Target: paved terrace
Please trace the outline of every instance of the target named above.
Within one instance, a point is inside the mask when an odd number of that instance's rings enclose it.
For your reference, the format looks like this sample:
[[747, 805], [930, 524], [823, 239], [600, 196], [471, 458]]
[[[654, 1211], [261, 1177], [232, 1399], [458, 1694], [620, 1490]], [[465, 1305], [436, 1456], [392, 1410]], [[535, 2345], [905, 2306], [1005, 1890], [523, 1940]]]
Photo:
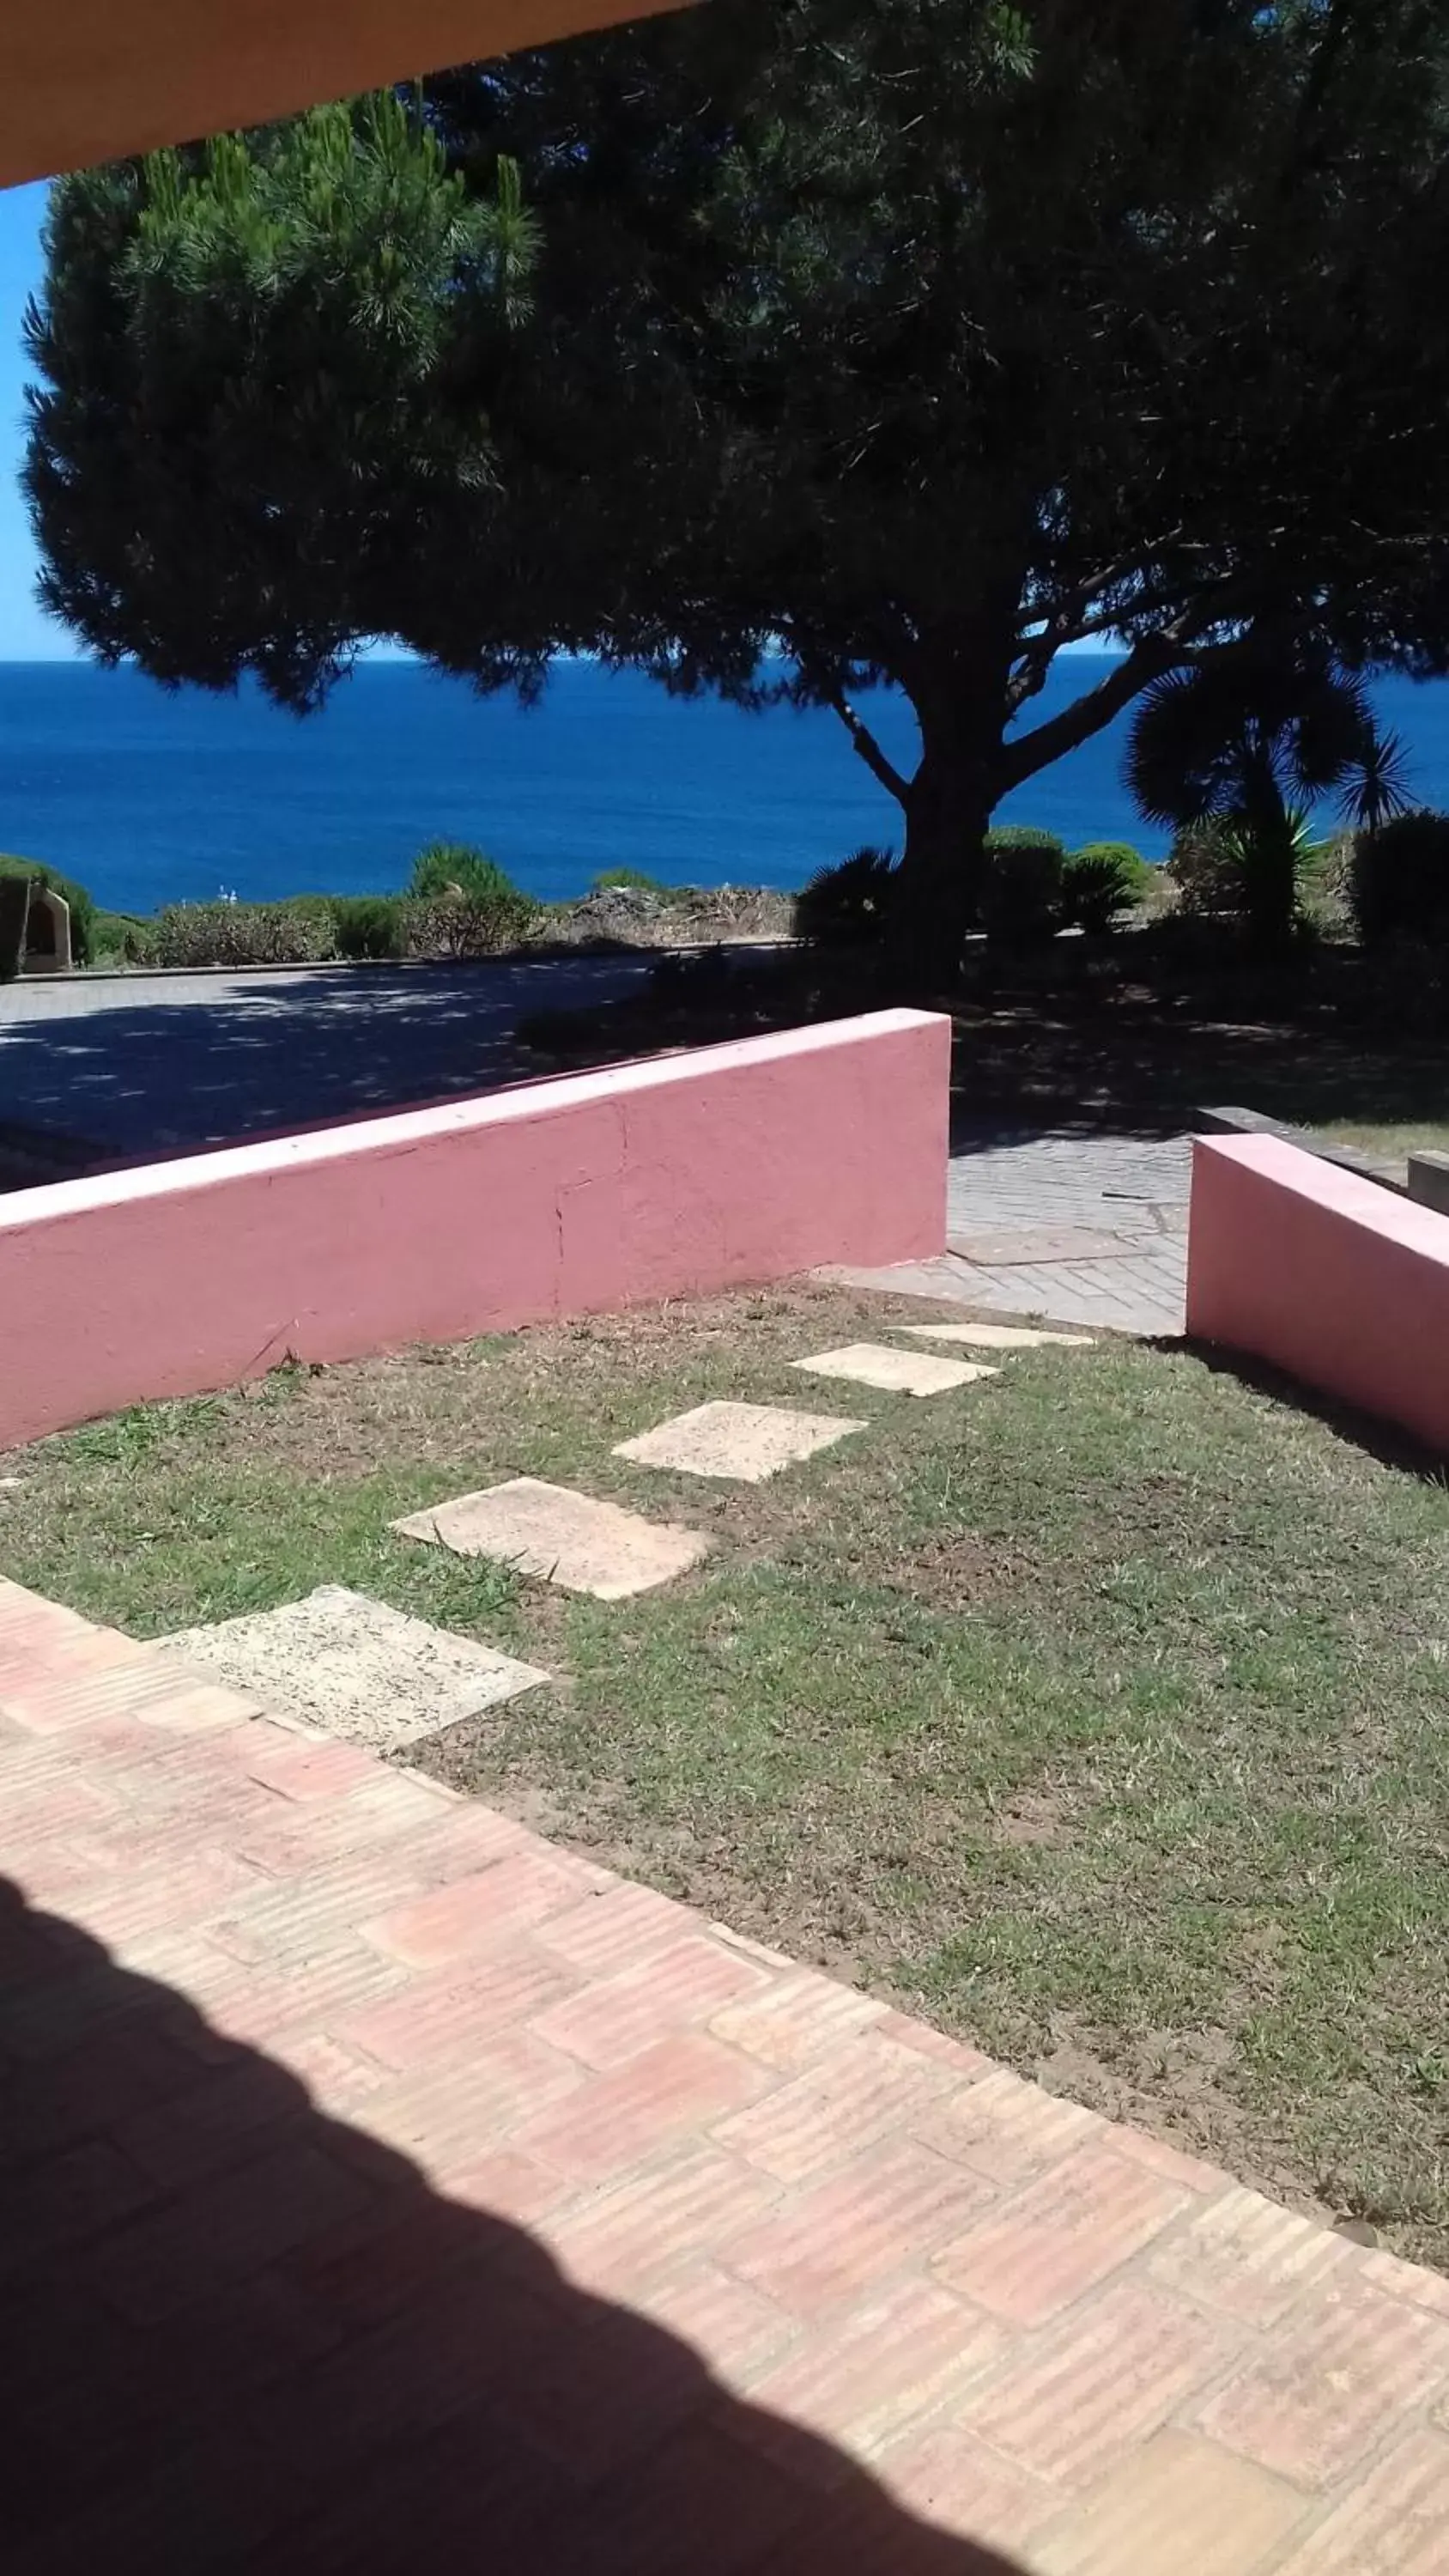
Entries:
[[841, 1274], [857, 1284], [953, 1301], [974, 1314], [1037, 1315], [1063, 1323], [1156, 1336], [1180, 1336], [1185, 1328], [1187, 1223], [1192, 1151], [1189, 1138], [964, 1127], [956, 1129], [948, 1183], [948, 1250], [937, 1260]]
[[1, 1914], [3, 2522], [7, 2576], [242, 2569], [361, 2576], [444, 2567], [564, 2576], [1438, 2576], [1449, 2530], [1449, 2285], [1272, 2205], [1205, 2165], [1037, 2089], [929, 2029], [359, 1750], [290, 1729], [167, 1657], [7, 1585], [0, 1588], [0, 1830], [10, 1890]]

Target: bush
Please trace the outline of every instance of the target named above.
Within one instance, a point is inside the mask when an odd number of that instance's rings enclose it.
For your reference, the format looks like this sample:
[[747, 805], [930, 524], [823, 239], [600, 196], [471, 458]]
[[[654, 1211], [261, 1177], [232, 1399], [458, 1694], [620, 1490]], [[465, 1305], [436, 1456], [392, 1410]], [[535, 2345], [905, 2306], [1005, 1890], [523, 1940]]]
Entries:
[[683, 889], [669, 885], [649, 874], [627, 865], [619, 865], [600, 872], [591, 879], [588, 891], [592, 893], [604, 893], [621, 890], [651, 895], [664, 903], [679, 902]]
[[1449, 1030], [1449, 945], [1441, 940], [1424, 941], [1396, 932], [1375, 943], [1364, 963], [1367, 1000], [1374, 1020], [1398, 1036], [1417, 1040], [1442, 1038]]
[[1060, 836], [1045, 828], [1019, 824], [996, 824], [989, 828], [986, 835], [987, 850], [1004, 850], [1018, 848], [1045, 848], [1053, 850], [1060, 856], [1065, 857], [1065, 845]]
[[94, 900], [87, 889], [46, 864], [10, 854], [0, 854], [0, 874], [10, 877], [25, 877], [60, 896], [69, 906], [72, 955], [75, 965], [85, 965], [93, 960], [96, 911]]
[[483, 901], [453, 893], [430, 900], [406, 898], [397, 907], [403, 955], [419, 958], [480, 958], [501, 954], [519, 946], [536, 923], [542, 908], [513, 888], [508, 899]]
[[[476, 956], [496, 954], [519, 944], [538, 921], [542, 906], [524, 893], [498, 864], [481, 851], [462, 844], [436, 842], [419, 854], [411, 872], [401, 931], [407, 953], [419, 955]], [[442, 914], [450, 904], [457, 916], [449, 923]]]
[[304, 898], [285, 903], [249, 904], [228, 901], [168, 906], [147, 927], [145, 951], [148, 961], [163, 967], [246, 966], [322, 962], [338, 954], [331, 906], [322, 898]]
[[891, 906], [897, 872], [891, 852], [864, 845], [844, 861], [816, 872], [796, 898], [793, 921], [795, 936], [814, 945], [839, 946], [865, 943], [880, 935]]
[[985, 838], [979, 912], [981, 926], [990, 938], [1016, 944], [1050, 937], [1061, 924], [1065, 853], [1059, 837], [1028, 827], [1007, 825], [990, 829]]
[[360, 961], [398, 959], [404, 954], [403, 899], [384, 895], [333, 898], [330, 905], [337, 953], [343, 960]]
[[1165, 868], [1179, 913], [1193, 919], [1240, 919], [1246, 907], [1246, 885], [1242, 845], [1238, 834], [1225, 822], [1210, 820], [1177, 834]]
[[1348, 897], [1355, 925], [1364, 945], [1377, 945], [1392, 938], [1438, 945], [1449, 941], [1449, 815], [1422, 811], [1404, 814], [1355, 836], [1348, 871]]
[[414, 861], [406, 890], [409, 896], [426, 899], [444, 897], [450, 894], [473, 896], [485, 902], [501, 891], [516, 893], [512, 881], [493, 859], [475, 846], [438, 840], [426, 846]]
[[91, 963], [116, 966], [134, 961], [145, 955], [152, 924], [142, 917], [99, 909], [94, 914], [91, 935]]
[[1065, 856], [1062, 886], [1062, 916], [1065, 923], [1091, 933], [1107, 932], [1120, 915], [1144, 902], [1154, 873], [1133, 847], [1125, 843], [1103, 842], [1086, 845]]

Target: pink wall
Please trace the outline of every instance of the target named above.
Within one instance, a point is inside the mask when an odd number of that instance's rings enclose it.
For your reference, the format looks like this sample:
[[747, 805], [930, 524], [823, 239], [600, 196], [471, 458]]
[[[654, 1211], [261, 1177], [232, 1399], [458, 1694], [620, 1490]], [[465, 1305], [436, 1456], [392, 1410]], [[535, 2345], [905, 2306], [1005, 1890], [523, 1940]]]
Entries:
[[792, 1274], [824, 1262], [875, 1265], [936, 1254], [944, 1248], [950, 1023], [939, 1015], [894, 1011], [516, 1088], [501, 1094], [34, 1189], [0, 1201], [0, 1444], [19, 1442], [140, 1400], [215, 1390], [295, 1357], [325, 1361]]
[[1401, 1425], [1433, 1447], [1449, 1452], [1449, 1220], [1274, 1137], [1212, 1138], [1195, 1141], [1188, 1255], [1187, 1332], [1268, 1361], [1330, 1396]]

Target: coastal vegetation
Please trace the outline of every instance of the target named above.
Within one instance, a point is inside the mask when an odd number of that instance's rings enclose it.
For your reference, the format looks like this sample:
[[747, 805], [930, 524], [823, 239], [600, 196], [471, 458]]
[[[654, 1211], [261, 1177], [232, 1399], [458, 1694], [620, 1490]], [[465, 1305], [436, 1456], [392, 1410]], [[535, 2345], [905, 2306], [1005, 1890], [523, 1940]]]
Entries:
[[[983, 914], [1025, 901], [986, 837], [997, 803], [1176, 674], [1214, 686], [1449, 663], [1449, 329], [1443, 302], [1449, 20], [1426, 1], [1172, 0], [1149, 12], [1054, 0], [713, 0], [713, 6], [452, 74], [429, 89], [61, 183], [29, 345], [38, 376], [28, 473], [50, 604], [100, 655], [220, 687], [251, 671], [286, 705], [314, 707], [366, 638], [390, 634], [480, 687], [536, 693], [560, 649], [642, 667], [673, 689], [826, 705], [899, 812], [892, 944], [935, 974]], [[1297, 856], [1260, 816], [1239, 853], [1253, 880], [1252, 927], [1281, 945], [1296, 907]], [[911, 700], [921, 751], [909, 775], [888, 758], [861, 708], [884, 680]], [[1126, 650], [1050, 716], [1038, 703], [1066, 648], [1095, 638]], [[1190, 827], [1245, 828], [1215, 804]], [[1042, 914], [1063, 900], [1034, 861]]]

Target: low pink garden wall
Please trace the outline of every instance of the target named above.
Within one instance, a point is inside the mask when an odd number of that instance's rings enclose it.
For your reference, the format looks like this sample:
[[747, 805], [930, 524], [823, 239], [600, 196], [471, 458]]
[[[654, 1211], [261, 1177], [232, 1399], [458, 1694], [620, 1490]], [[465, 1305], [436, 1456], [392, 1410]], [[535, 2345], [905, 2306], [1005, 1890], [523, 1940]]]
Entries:
[[1274, 1137], [1203, 1138], [1195, 1141], [1188, 1254], [1187, 1327], [1189, 1334], [1262, 1358], [1334, 1398], [1400, 1425], [1436, 1449], [1449, 1452], [1449, 1220]]
[[937, 1254], [944, 1247], [950, 1023], [938, 1015], [894, 1011], [516, 1088], [509, 1092], [34, 1189], [0, 1201], [0, 1444], [13, 1444], [141, 1400], [210, 1391], [262, 1372], [290, 1355], [320, 1362], [789, 1275], [825, 1262], [876, 1265]]

